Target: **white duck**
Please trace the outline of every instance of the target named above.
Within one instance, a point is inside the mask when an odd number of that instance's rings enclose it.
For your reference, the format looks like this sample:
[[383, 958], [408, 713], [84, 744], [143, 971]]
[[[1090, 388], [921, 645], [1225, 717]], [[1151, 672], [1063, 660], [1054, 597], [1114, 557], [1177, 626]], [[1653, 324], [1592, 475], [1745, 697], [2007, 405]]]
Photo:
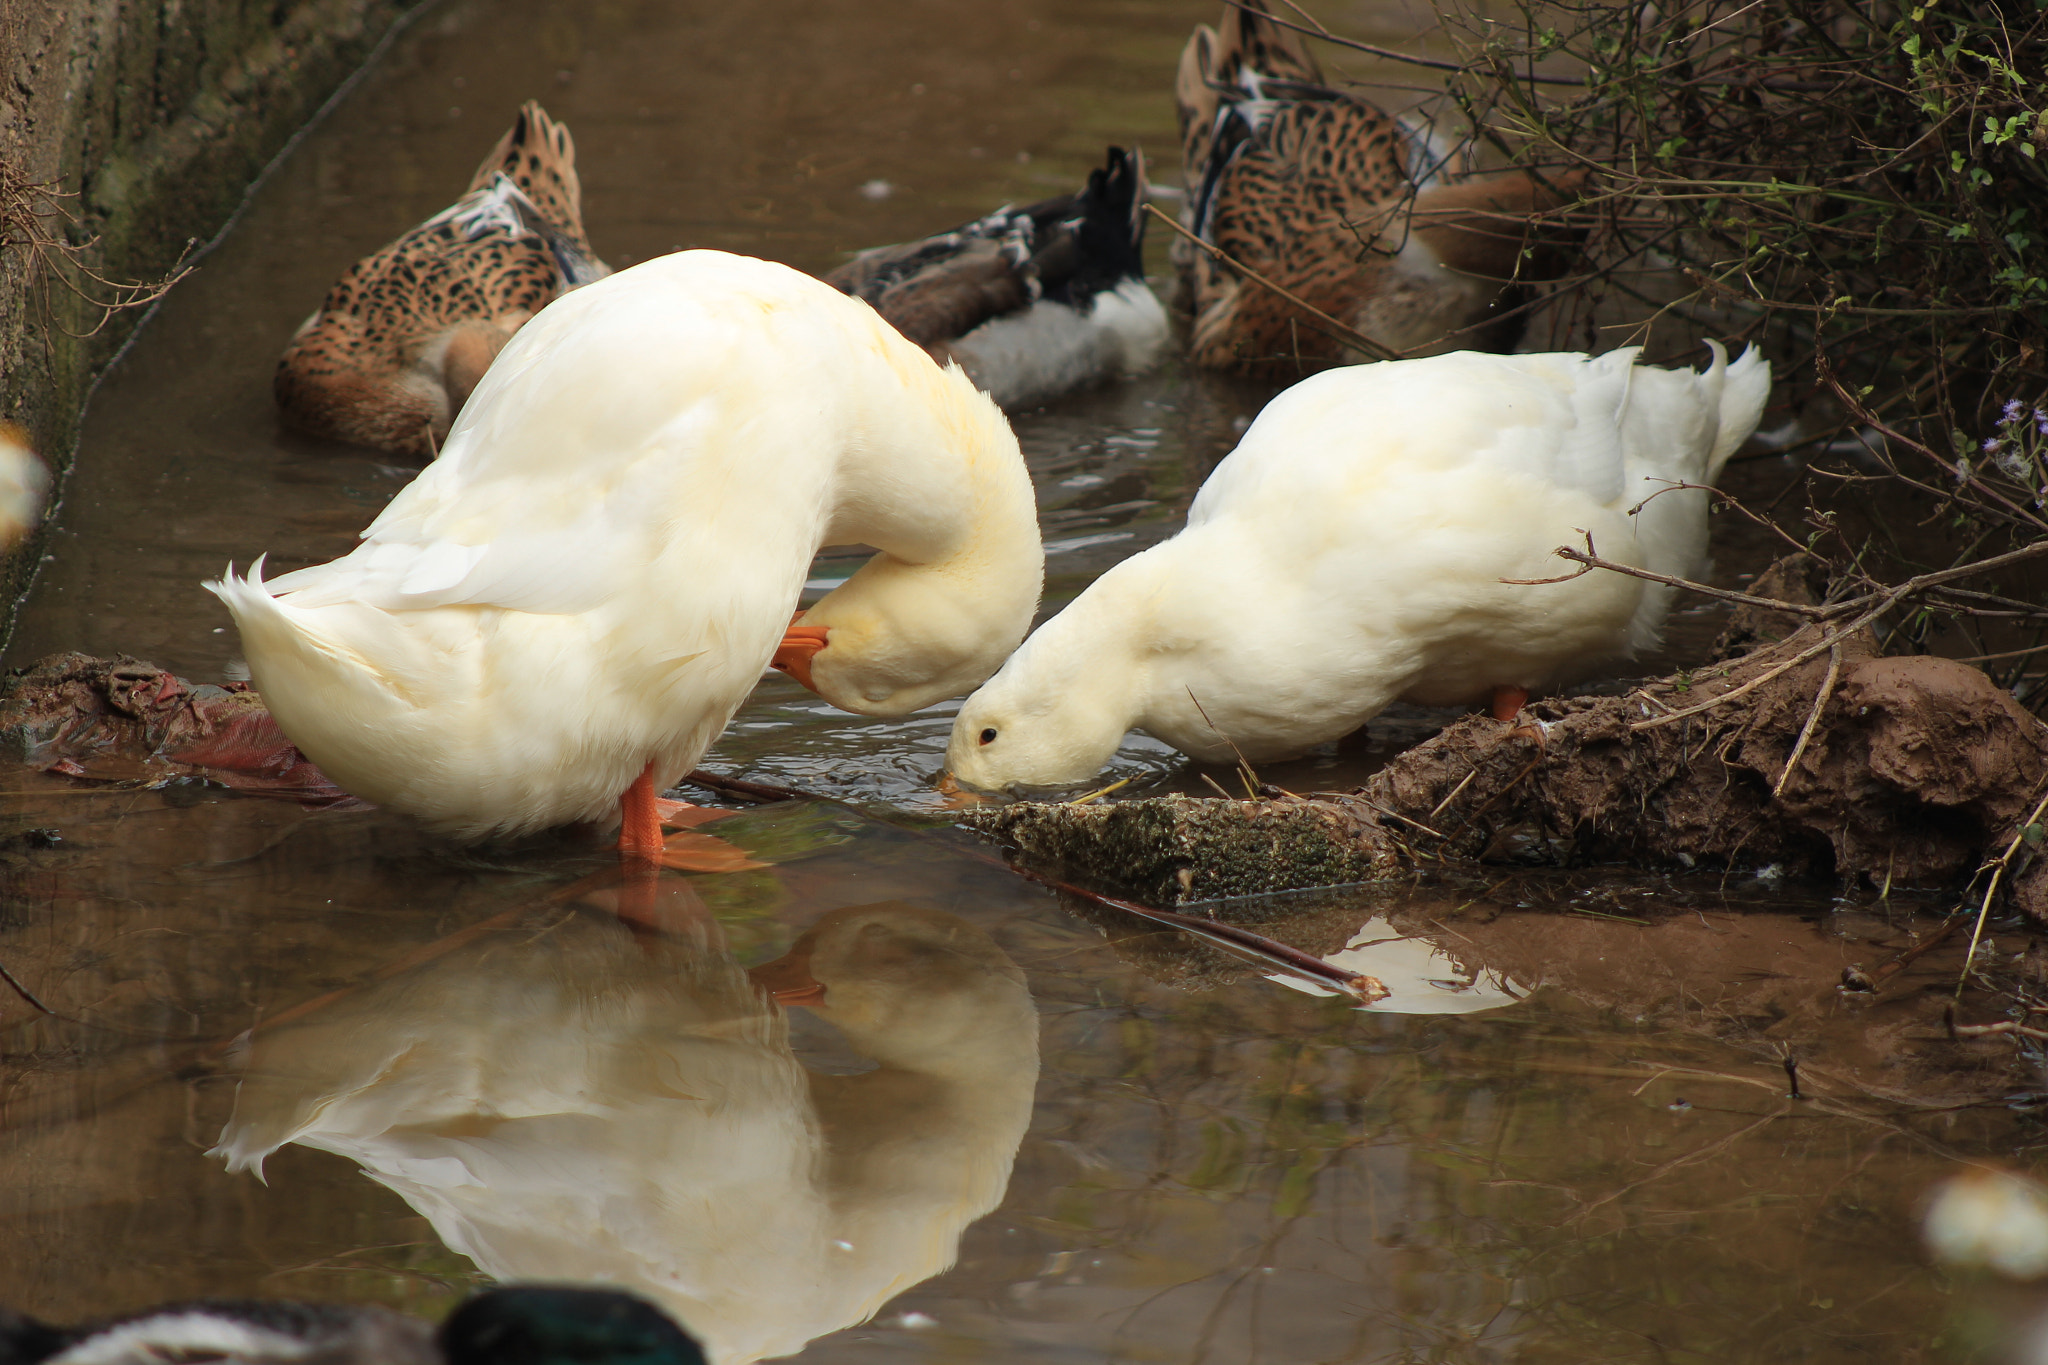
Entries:
[[[775, 656], [834, 705], [871, 714], [898, 715], [977, 686], [1023, 638], [1040, 590], [1043, 562], [1030, 480], [1006, 419], [957, 369], [942, 369], [862, 303], [787, 267], [714, 251], [690, 251], [653, 260], [556, 299], [511, 339], [465, 405], [441, 456], [390, 502], [348, 557], [263, 582], [261, 568], [208, 585], [232, 610], [256, 685], [287, 735], [345, 790], [462, 838], [603, 818], [626, 793], [626, 853], [652, 861], [661, 856], [654, 794], [693, 767]], [[852, 542], [881, 551], [784, 634], [815, 551]]]
[[526, 919], [283, 1026], [260, 1028], [246, 1047], [234, 1112], [215, 1151], [233, 1170], [254, 1169], [286, 1142], [339, 1154], [403, 1197], [448, 1245], [497, 1279], [602, 1281], [645, 1295], [688, 1324], [716, 1365], [794, 1354], [811, 1338], [868, 1318], [894, 1295], [951, 1265], [963, 1230], [1001, 1201], [1031, 1113], [1038, 1069], [1038, 1018], [1021, 972], [985, 932], [952, 915], [895, 902], [831, 911], [780, 961], [756, 971], [778, 995], [801, 997], [875, 1068], [855, 1075], [811, 1074], [792, 1055], [783, 1018], [725, 952], [688, 937], [633, 937], [597, 914]]
[[1636, 366], [1636, 352], [1502, 356], [1469, 352], [1328, 371], [1277, 396], [1197, 493], [1181, 534], [1114, 567], [1042, 628], [959, 711], [946, 758], [955, 780], [985, 790], [1073, 784], [1095, 775], [1134, 726], [1204, 761], [1286, 758], [1349, 733], [1396, 699], [1447, 707], [1495, 697], [1496, 715], [1512, 716], [1529, 690], [1560, 684], [1655, 644], [1673, 589], [1602, 571], [1538, 587], [1500, 581], [1556, 577], [1554, 549], [1590, 533], [1601, 556], [1669, 574], [1695, 573], [1707, 548], [1706, 492], [1663, 492], [1674, 482], [1709, 484], [1756, 424], [1769, 389], [1769, 366], [1753, 351], [1730, 365], [1718, 345], [1705, 373]]

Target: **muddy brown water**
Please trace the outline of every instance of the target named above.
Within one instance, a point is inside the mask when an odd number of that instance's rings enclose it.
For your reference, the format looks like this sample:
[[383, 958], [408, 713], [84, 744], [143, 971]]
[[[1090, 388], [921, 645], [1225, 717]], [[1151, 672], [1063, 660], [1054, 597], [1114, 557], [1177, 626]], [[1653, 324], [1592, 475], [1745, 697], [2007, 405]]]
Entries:
[[[1127, 925], [1077, 916], [929, 817], [950, 705], [900, 721], [862, 721], [769, 679], [706, 765], [847, 799], [754, 810], [723, 827], [770, 869], [664, 883], [664, 930], [627, 931], [603, 891], [559, 894], [606, 859], [587, 839], [454, 852], [378, 812], [316, 813], [191, 785], [130, 791], [17, 772], [0, 781], [0, 961], [57, 1016], [0, 991], [0, 1298], [60, 1321], [207, 1293], [354, 1299], [436, 1315], [487, 1275], [604, 1279], [649, 1287], [738, 1361], [767, 1350], [819, 1361], [1912, 1361], [1977, 1359], [2023, 1303], [1925, 1263], [1914, 1230], [1924, 1191], [1966, 1162], [2038, 1163], [2035, 1122], [1983, 1096], [2025, 1088], [1990, 1042], [1951, 1091], [1902, 1083], [1954, 966], [1929, 955], [1874, 1009], [1832, 993], [1841, 965], [1875, 966], [1913, 943], [1929, 907], [1754, 882], [1578, 879], [1330, 894], [1311, 908], [1416, 1014], [1315, 999]], [[616, 266], [686, 245], [757, 252], [808, 268], [1077, 183], [1106, 142], [1140, 141], [1174, 182], [1170, 72], [1187, 29], [1211, 7], [1184, 3], [679, 4], [453, 0], [429, 8], [283, 164], [102, 387], [13, 662], [61, 649], [138, 654], [200, 680], [235, 676], [236, 639], [199, 580], [266, 550], [279, 569], [335, 556], [413, 470], [280, 431], [267, 392], [275, 352], [345, 263], [446, 203], [523, 97], [537, 96], [577, 134], [592, 239]], [[1163, 537], [1265, 395], [1167, 368], [1018, 419], [1042, 500], [1054, 607], [1115, 561]], [[835, 966], [885, 1022], [833, 1028], [831, 1009], [773, 1014], [736, 975], [851, 906], [882, 948]], [[1427, 42], [1427, 13], [1385, 3], [1320, 6], [1334, 27], [1383, 43]], [[1435, 722], [1417, 713], [1374, 727], [1374, 749], [1269, 774], [1296, 786], [1333, 785]], [[1132, 743], [1118, 763], [1156, 789], [1201, 787], [1160, 746]], [[1710, 639], [1717, 618], [1699, 610], [1674, 625], [1672, 659]], [[1765, 459], [1733, 475], [1765, 498], [1797, 472]], [[1789, 1100], [1779, 1054], [1807, 1055], [1815, 1099]], [[1757, 564], [1760, 546], [1717, 541], [1725, 578]], [[935, 932], [952, 956], [917, 965]], [[854, 562], [824, 558], [816, 589]]]

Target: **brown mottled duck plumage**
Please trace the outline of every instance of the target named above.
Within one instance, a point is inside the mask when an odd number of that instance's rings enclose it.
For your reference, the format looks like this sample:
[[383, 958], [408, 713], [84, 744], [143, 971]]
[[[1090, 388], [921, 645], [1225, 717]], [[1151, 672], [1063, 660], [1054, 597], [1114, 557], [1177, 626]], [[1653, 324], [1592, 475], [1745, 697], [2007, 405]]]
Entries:
[[464, 198], [348, 270], [284, 350], [273, 383], [278, 404], [288, 422], [310, 432], [406, 455], [431, 456], [494, 356], [525, 321], [562, 292], [610, 273], [591, 253], [582, 225], [573, 140], [536, 102], [528, 102], [476, 173]]
[[[1578, 179], [1552, 176], [1548, 185], [1522, 172], [1476, 176], [1430, 147], [1427, 137], [1362, 98], [1328, 86], [1301, 38], [1255, 8], [1232, 6], [1218, 31], [1198, 25], [1182, 55], [1177, 87], [1188, 193], [1184, 221], [1195, 234], [1255, 272], [1394, 352], [1415, 356], [1460, 349], [1511, 350], [1520, 336], [1523, 285], [1561, 274], [1571, 258], [1570, 235], [1536, 217], [1568, 200]], [[1185, 304], [1192, 310], [1191, 356], [1197, 365], [1280, 377], [1369, 358], [1325, 323], [1184, 239], [1173, 246]]]

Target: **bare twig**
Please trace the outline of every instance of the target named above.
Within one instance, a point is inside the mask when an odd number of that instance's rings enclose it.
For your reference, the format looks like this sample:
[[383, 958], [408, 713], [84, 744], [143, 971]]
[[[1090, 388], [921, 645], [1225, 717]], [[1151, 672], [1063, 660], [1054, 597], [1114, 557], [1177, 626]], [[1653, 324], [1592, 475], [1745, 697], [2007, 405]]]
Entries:
[[2044, 793], [2029, 815], [2021, 821], [2000, 856], [1980, 872], [1990, 870], [1991, 876], [1978, 908], [1971, 936], [1955, 991], [1955, 998], [1959, 998], [1966, 983], [1994, 898], [2013, 860], [2026, 841], [2025, 837], [2028, 830], [2037, 826], [2048, 809], [2048, 793]]
[[45, 1015], [58, 1017], [57, 1012], [45, 1004], [13, 975], [4, 965], [0, 963], [0, 979], [28, 1004]]
[[1783, 770], [1773, 788], [1772, 795], [1774, 799], [1781, 796], [1806, 749], [1833, 693], [1841, 670], [1842, 652], [1839, 641], [1831, 647], [1829, 666], [1811, 709]]
[[1591, 534], [1582, 530], [1588, 548], [1584, 552], [1562, 545], [1553, 552], [1557, 557], [1580, 564], [1580, 568], [1570, 574], [1541, 579], [1499, 579], [1501, 583], [1513, 585], [1542, 585], [1571, 581], [1595, 569], [1603, 569], [1697, 593], [1714, 598], [1820, 620], [1830, 619], [1843, 613], [1841, 606], [1812, 606], [1731, 590], [1606, 559], [1596, 554]]
[[[1334, 34], [1291, 0], [1286, 1], [1307, 23], [1295, 23], [1278, 17], [1260, 5], [1247, 3], [1242, 0], [1223, 0], [1226, 5], [1249, 13], [1258, 14], [1277, 26], [1320, 39], [1338, 46], [1409, 65], [1444, 71], [1458, 72], [1466, 69], [1466, 63], [1424, 57], [1366, 43]], [[1519, 77], [1535, 83], [1583, 88], [1583, 78], [1531, 74]]]

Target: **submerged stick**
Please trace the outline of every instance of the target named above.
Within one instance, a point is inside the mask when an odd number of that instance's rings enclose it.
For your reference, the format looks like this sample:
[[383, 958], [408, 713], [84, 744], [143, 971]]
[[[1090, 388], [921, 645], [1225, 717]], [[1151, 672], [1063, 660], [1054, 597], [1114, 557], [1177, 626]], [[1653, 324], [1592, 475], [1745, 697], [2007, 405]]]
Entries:
[[28, 1004], [45, 1015], [59, 1018], [63, 1018], [38, 998], [7, 969], [4, 964], [0, 964], [0, 979]]
[[1120, 899], [1090, 895], [1092, 899], [1134, 915], [1181, 930], [1238, 956], [1251, 958], [1260, 965], [1271, 966], [1353, 998], [1366, 1006], [1389, 997], [1392, 992], [1373, 976], [1348, 971], [1304, 951], [1224, 922], [1147, 907]]

